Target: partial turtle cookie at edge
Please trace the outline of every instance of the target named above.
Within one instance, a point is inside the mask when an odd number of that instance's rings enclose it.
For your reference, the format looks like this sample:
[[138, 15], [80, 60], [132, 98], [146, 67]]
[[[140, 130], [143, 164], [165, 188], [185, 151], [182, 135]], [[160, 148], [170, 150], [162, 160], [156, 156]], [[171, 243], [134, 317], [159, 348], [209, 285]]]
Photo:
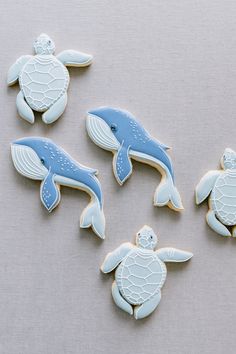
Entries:
[[221, 164], [222, 170], [216, 170], [210, 171], [203, 176], [196, 188], [196, 204], [200, 204], [208, 198], [209, 210], [206, 216], [206, 220], [209, 226], [217, 233], [222, 236], [232, 236], [236, 237], [236, 152], [229, 148], [226, 148], [221, 159]]
[[67, 50], [63, 51], [54, 57], [55, 45], [51, 38], [45, 34], [41, 34], [34, 43], [35, 56], [31, 55], [23, 55], [9, 68], [7, 82], [9, 86], [14, 85], [19, 79], [20, 91], [17, 96], [16, 104], [19, 115], [33, 125], [35, 119], [33, 111], [43, 112], [42, 119], [46, 124], [54, 123], [62, 114], [66, 108], [67, 100], [67, 91], [70, 79], [66, 66], [83, 67], [90, 65], [92, 62], [92, 56], [84, 53], [73, 50]]
[[136, 245], [129, 243], [125, 243], [112, 252], [107, 255], [101, 267], [102, 273], [109, 273], [116, 269], [115, 274], [115, 280], [112, 286], [112, 296], [115, 303], [119, 308], [138, 319], [141, 319], [151, 314], [159, 304], [161, 297], [161, 289], [165, 283], [167, 272], [165, 262], [184, 262], [192, 258], [193, 254], [189, 252], [169, 247], [159, 249], [155, 251], [158, 239], [154, 232], [149, 226], [145, 225], [136, 235]]
[[157, 188], [154, 195], [154, 205], [159, 207], [167, 205], [171, 209], [178, 211], [183, 209], [181, 198], [176, 186], [174, 172], [171, 159], [167, 153], [168, 147], [151, 136], [134, 117], [130, 112], [120, 109], [109, 107], [102, 107], [89, 111], [86, 120], [86, 126], [88, 134], [92, 141], [100, 147], [113, 153], [113, 169], [116, 180], [122, 186], [132, 173], [132, 159], [152, 166], [160, 172], [162, 177], [161, 182]]

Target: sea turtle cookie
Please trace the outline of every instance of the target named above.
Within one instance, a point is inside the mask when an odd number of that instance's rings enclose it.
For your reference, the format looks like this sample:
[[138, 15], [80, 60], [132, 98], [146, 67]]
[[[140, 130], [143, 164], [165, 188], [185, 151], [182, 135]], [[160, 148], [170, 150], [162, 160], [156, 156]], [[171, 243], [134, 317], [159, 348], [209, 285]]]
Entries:
[[114, 153], [113, 164], [113, 169], [116, 180], [121, 186], [132, 173], [132, 159], [148, 164], [159, 170], [162, 176], [161, 182], [154, 194], [154, 206], [161, 206], [167, 205], [171, 208], [177, 211], [183, 209], [181, 199], [178, 191], [175, 185], [175, 181], [173, 168], [171, 160], [167, 153], [168, 147], [158, 141], [149, 134], [136, 120], [129, 112], [119, 109], [107, 107], [103, 107], [89, 111], [86, 120], [86, 125], [88, 134], [95, 144], [102, 148], [110, 151]]
[[92, 227], [93, 230], [100, 238], [105, 239], [105, 220], [103, 210], [103, 198], [100, 183], [96, 177], [97, 171], [81, 165], [77, 162], [61, 148], [48, 139], [39, 137], [29, 137], [14, 141], [11, 145], [11, 153], [13, 162], [16, 169], [19, 173], [28, 178], [41, 181], [40, 192], [40, 197], [42, 202], [46, 209], [50, 212], [60, 203], [60, 185], [73, 188], [80, 189], [88, 193], [91, 197], [90, 203], [83, 212], [80, 219], [80, 228], [87, 228]]
[[207, 223], [213, 230], [222, 236], [232, 236], [236, 237], [236, 152], [229, 148], [226, 148], [221, 159], [221, 164], [222, 170], [218, 170], [210, 171], [203, 176], [196, 188], [196, 203], [199, 204], [203, 202], [207, 197], [209, 204], [209, 210], [206, 216]]
[[167, 272], [165, 262], [184, 262], [189, 260], [193, 255], [192, 253], [173, 248], [162, 248], [158, 250], [154, 250], [157, 243], [157, 237], [151, 228], [145, 225], [137, 234], [136, 239], [136, 245], [129, 243], [125, 243], [112, 252], [107, 255], [101, 267], [102, 273], [108, 273], [112, 271], [116, 268], [115, 275], [115, 280], [112, 286], [112, 296], [116, 305], [124, 311], [132, 315], [137, 319], [143, 318], [151, 314], [159, 304], [161, 297], [161, 289], [165, 283]]
[[8, 74], [7, 82], [9, 86], [15, 84], [19, 79], [20, 91], [17, 96], [16, 103], [18, 112], [21, 117], [30, 123], [34, 123], [34, 114], [33, 110], [39, 112], [44, 112], [42, 116], [43, 121], [47, 124], [53, 123], [61, 116], [65, 109], [67, 102], [67, 91], [69, 84], [69, 73], [66, 66], [84, 67], [90, 65], [92, 61], [92, 56], [87, 54], [72, 50], [67, 50], [63, 51], [54, 57], [55, 47], [54, 43], [47, 34], [41, 34], [34, 43], [34, 48], [36, 55], [22, 55], [10, 68]]

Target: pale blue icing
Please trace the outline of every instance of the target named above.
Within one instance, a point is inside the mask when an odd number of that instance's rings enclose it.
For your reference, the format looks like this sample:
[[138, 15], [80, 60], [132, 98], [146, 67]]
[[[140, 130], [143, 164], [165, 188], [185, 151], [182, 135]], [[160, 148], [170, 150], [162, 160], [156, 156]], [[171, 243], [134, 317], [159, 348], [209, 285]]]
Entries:
[[122, 182], [131, 172], [130, 162], [127, 157], [129, 149], [144, 153], [155, 158], [163, 163], [167, 167], [172, 178], [174, 181], [174, 174], [172, 164], [170, 159], [166, 152], [167, 146], [164, 145], [151, 137], [149, 133], [143, 128], [129, 112], [120, 109], [116, 109], [109, 107], [103, 107], [89, 111], [88, 113], [99, 117], [105, 121], [110, 127], [114, 135], [122, 146], [122, 151], [118, 151], [118, 157], [116, 160], [116, 173]]
[[155, 192], [154, 197], [154, 206], [161, 206], [167, 205], [171, 208], [178, 211], [183, 209], [181, 198], [175, 184], [174, 174], [171, 160], [166, 151], [169, 148], [151, 136], [136, 120], [129, 112], [119, 109], [108, 107], [103, 107], [89, 111], [87, 116], [86, 125], [89, 136], [96, 144], [102, 148], [113, 152], [114, 156], [113, 163], [113, 171], [118, 183], [122, 185], [132, 173], [132, 159], [148, 164], [159, 170], [162, 176], [162, 180]]
[[204, 200], [208, 198], [209, 210], [206, 216], [206, 221], [211, 228], [221, 236], [231, 236], [236, 237], [236, 152], [230, 148], [226, 148], [221, 159], [221, 164], [222, 170], [214, 170], [207, 173], [202, 177], [196, 188], [196, 203], [201, 204]]
[[152, 313], [159, 304], [161, 297], [161, 290], [165, 282], [167, 273], [165, 262], [185, 262], [191, 259], [194, 254], [183, 250], [170, 247], [162, 248], [155, 251], [158, 240], [153, 230], [149, 226], [145, 225], [137, 234], [136, 239], [136, 245], [129, 243], [124, 243], [112, 252], [107, 255], [101, 267], [102, 273], [108, 273], [115, 270], [115, 279], [112, 286], [112, 296], [117, 306], [137, 319], [145, 318]]
[[102, 195], [100, 183], [95, 176], [96, 171], [83, 166], [71, 158], [64, 150], [60, 148], [49, 139], [37, 137], [30, 137], [17, 140], [12, 144], [26, 146], [34, 150], [34, 151], [38, 156], [42, 164], [46, 167], [49, 172], [45, 179], [41, 188], [41, 195], [46, 208], [50, 210], [57, 201], [59, 193], [53, 178], [56, 174], [79, 182], [87, 186], [93, 191], [99, 201], [100, 207], [102, 209]]
[[46, 124], [50, 124], [56, 121], [63, 113], [67, 104], [67, 91], [70, 79], [68, 69], [64, 66], [84, 67], [92, 64], [92, 56], [88, 54], [72, 50], [66, 50], [60, 53], [56, 56], [54, 55], [55, 49], [55, 45], [51, 38], [43, 32], [34, 42], [35, 56], [29, 55], [25, 55], [18, 58], [14, 64], [9, 68], [7, 80], [8, 85], [14, 85], [19, 79], [20, 90], [16, 100], [17, 109], [20, 116], [33, 125], [35, 119], [33, 111], [43, 112], [42, 119]]

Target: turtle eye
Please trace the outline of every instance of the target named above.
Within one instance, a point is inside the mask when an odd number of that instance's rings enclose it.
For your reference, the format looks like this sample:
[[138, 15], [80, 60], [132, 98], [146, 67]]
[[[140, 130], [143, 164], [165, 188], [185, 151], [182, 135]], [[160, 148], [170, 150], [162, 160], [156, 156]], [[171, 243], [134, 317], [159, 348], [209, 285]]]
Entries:
[[117, 131], [117, 125], [115, 124], [111, 124], [110, 128], [111, 128], [112, 131]]
[[150, 237], [151, 241], [153, 238], [152, 234]]
[[138, 236], [140, 236], [140, 232], [139, 231]]
[[51, 40], [48, 40], [48, 44], [51, 44]]
[[44, 158], [41, 158], [40, 160], [43, 165], [44, 165], [45, 162]]

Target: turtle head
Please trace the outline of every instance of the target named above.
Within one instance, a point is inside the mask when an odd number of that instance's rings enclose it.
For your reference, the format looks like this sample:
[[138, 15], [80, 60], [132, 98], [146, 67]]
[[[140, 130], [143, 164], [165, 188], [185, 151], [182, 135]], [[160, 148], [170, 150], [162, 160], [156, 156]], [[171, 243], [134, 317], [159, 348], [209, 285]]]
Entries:
[[223, 155], [221, 159], [221, 165], [224, 170], [231, 169], [236, 169], [236, 152], [229, 148], [226, 148]]
[[55, 45], [51, 38], [46, 34], [43, 33], [35, 40], [34, 45], [34, 49], [36, 53], [37, 54], [42, 55], [46, 55], [53, 54], [55, 51]]
[[152, 229], [152, 228], [146, 225], [144, 225], [138, 232], [136, 236], [136, 243], [138, 247], [146, 249], [152, 250], [156, 247], [158, 240], [156, 235]]

